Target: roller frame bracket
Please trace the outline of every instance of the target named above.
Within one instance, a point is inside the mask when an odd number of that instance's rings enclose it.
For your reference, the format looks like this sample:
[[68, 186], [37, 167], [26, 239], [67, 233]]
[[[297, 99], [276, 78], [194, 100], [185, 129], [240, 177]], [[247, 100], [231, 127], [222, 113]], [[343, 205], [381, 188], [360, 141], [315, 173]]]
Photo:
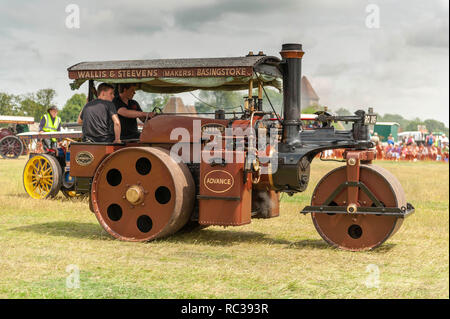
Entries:
[[347, 213], [347, 207], [341, 206], [327, 206], [323, 205], [319, 206], [306, 206], [300, 213], [305, 215], [309, 213], [316, 213], [339, 214], [362, 215], [372, 215], [393, 216], [401, 218], [405, 218], [414, 213], [416, 209], [409, 203], [407, 203], [407, 207], [398, 208], [396, 207], [358, 207], [357, 212], [353, 213]]

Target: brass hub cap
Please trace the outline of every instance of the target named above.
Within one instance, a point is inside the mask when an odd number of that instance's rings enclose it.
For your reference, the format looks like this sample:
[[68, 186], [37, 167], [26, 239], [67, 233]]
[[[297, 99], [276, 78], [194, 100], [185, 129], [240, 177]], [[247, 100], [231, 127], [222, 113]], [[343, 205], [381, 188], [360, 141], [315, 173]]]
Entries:
[[138, 205], [144, 202], [144, 190], [141, 186], [137, 185], [131, 185], [127, 190], [125, 196], [128, 201], [129, 202], [133, 205]]

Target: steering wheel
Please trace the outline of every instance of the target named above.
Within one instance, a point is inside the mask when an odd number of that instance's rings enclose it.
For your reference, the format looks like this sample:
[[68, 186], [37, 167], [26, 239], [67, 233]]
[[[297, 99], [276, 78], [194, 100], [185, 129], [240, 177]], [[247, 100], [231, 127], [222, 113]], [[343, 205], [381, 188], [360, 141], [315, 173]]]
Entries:
[[155, 113], [156, 114], [162, 114], [163, 112], [161, 108], [159, 107], [154, 107], [151, 112]]
[[162, 114], [163, 113], [162, 109], [158, 107], [154, 107], [151, 112], [148, 112], [146, 117], [144, 123], [146, 123], [149, 117], [150, 113], [154, 113], [154, 117], [155, 116], [159, 114]]

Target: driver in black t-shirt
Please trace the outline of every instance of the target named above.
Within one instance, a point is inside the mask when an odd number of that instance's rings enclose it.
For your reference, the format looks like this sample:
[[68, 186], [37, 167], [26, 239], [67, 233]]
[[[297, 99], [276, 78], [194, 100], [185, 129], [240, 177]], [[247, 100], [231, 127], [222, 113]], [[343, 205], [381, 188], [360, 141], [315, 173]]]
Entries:
[[135, 139], [139, 139], [141, 133], [138, 131], [137, 120], [135, 119], [139, 118], [143, 122], [145, 122], [146, 118], [152, 118], [154, 114], [152, 113], [143, 112], [138, 102], [132, 99], [134, 96], [136, 88], [136, 85], [131, 83], [126, 83], [122, 84], [119, 84], [119, 95], [113, 99], [120, 121], [121, 125], [121, 139], [124, 140]]
[[98, 86], [97, 92], [98, 98], [87, 103], [83, 108], [78, 117], [78, 123], [82, 125], [83, 141], [88, 142], [93, 142], [120, 143], [120, 131], [121, 133], [120, 122], [114, 105], [112, 102], [114, 95], [114, 88], [109, 84], [103, 83]]

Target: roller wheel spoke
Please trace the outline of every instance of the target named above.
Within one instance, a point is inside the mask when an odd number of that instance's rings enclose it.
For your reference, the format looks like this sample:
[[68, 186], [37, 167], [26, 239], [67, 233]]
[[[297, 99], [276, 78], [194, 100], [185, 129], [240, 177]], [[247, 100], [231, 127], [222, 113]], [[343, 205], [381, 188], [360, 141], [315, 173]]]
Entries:
[[25, 166], [23, 174], [23, 182], [25, 190], [32, 198], [40, 199], [54, 197], [59, 192], [61, 185], [62, 170], [58, 161], [53, 156], [46, 154], [40, 154], [30, 158]]
[[19, 157], [22, 153], [24, 148], [23, 144], [21, 140], [15, 136], [10, 135], [12, 136], [7, 136], [2, 138], [0, 141], [0, 154], [3, 158], [10, 159], [14, 159]]

